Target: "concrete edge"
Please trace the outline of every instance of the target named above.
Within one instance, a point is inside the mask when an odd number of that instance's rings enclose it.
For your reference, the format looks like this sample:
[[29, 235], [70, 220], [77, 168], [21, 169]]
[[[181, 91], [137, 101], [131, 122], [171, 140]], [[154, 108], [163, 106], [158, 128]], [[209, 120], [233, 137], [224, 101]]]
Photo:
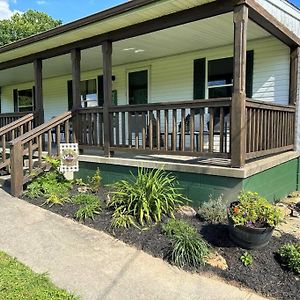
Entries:
[[256, 174], [272, 168], [277, 166], [278, 165], [282, 164], [299, 157], [300, 156], [300, 152], [294, 151], [290, 151], [273, 156], [269, 157], [249, 163], [245, 166], [245, 177], [243, 178], [247, 178]]

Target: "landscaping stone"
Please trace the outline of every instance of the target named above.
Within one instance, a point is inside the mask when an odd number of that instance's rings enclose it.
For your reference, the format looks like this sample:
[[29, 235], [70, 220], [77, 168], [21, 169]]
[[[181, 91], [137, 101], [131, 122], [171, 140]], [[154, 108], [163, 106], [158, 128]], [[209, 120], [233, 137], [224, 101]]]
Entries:
[[219, 252], [213, 252], [209, 257], [205, 259], [205, 262], [209, 265], [213, 267], [215, 267], [222, 270], [227, 270], [228, 268], [227, 262], [226, 262], [225, 258], [218, 253]]
[[178, 210], [178, 212], [181, 216], [190, 217], [194, 217], [198, 214], [197, 213], [194, 208], [190, 207], [191, 206], [183, 205], [185, 206], [181, 206]]

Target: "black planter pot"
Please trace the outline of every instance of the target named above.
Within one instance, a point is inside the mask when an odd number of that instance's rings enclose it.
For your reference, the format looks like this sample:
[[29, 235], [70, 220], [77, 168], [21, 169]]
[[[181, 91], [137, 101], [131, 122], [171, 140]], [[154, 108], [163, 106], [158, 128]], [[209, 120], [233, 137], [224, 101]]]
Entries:
[[[240, 225], [235, 226], [232, 220], [228, 215], [229, 231], [229, 235], [231, 240], [239, 246], [246, 249], [260, 249], [266, 246], [269, 242], [272, 236], [273, 230], [274, 232], [274, 227], [257, 228]], [[238, 202], [233, 202], [231, 206]]]

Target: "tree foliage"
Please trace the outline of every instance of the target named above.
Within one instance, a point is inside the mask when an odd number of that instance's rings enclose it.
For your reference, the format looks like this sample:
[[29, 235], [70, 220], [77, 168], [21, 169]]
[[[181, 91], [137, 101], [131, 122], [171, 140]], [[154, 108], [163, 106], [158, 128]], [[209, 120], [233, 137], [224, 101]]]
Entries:
[[0, 46], [19, 40], [38, 33], [51, 29], [58, 26], [62, 24], [61, 20], [56, 20], [51, 17], [45, 13], [32, 10], [28, 10], [27, 12], [23, 13], [17, 13], [13, 15], [10, 19], [0, 20]]

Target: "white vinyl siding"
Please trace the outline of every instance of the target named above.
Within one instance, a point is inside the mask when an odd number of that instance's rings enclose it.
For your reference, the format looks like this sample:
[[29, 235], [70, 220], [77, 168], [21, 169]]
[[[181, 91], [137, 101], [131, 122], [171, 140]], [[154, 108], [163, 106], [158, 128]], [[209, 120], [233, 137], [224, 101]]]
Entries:
[[[128, 71], [141, 68], [150, 68], [149, 79], [149, 89], [150, 96], [149, 103], [158, 102], [193, 100], [193, 61], [196, 59], [206, 57], [207, 60], [233, 56], [232, 45], [165, 57], [113, 67], [113, 74], [117, 78], [113, 83], [113, 89], [117, 91], [119, 105], [128, 104], [127, 95], [127, 82], [126, 75]], [[287, 104], [289, 96], [289, 48], [273, 37], [266, 38], [254, 41], [249, 41], [248, 46], [248, 50], [254, 50], [253, 98], [261, 100], [272, 101], [283, 104]], [[71, 75], [44, 79], [43, 84], [45, 119], [47, 120], [67, 110], [68, 104], [67, 85], [67, 81], [71, 79]], [[2, 112], [13, 112], [13, 89], [17, 88], [19, 89], [32, 88], [33, 82], [28, 83], [2, 87]], [[93, 71], [83, 72], [81, 76], [81, 80], [93, 79], [102, 74], [102, 70], [91, 70]]]

